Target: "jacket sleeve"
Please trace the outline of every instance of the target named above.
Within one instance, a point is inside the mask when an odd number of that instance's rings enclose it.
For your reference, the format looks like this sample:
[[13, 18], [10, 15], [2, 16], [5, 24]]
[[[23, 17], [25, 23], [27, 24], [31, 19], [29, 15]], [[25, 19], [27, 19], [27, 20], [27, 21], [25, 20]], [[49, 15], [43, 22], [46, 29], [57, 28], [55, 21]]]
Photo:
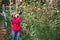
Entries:
[[10, 20], [13, 22], [11, 23], [18, 23], [22, 22], [22, 19], [21, 18], [18, 18]]
[[11, 21], [14, 25], [16, 22], [16, 21], [13, 17]]
[[21, 23], [22, 21], [22, 19], [21, 18], [17, 18], [16, 21], [16, 23]]

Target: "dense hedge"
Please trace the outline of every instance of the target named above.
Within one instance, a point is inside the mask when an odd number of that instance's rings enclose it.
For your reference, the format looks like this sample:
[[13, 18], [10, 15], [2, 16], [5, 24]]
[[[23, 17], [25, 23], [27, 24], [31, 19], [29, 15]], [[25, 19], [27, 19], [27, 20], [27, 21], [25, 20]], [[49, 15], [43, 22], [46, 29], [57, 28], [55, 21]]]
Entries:
[[4, 21], [4, 15], [3, 17], [0, 13], [0, 22]]
[[[30, 4], [27, 4], [27, 2], [22, 2], [21, 6], [19, 7], [21, 8], [19, 8], [22, 13], [22, 15], [20, 15], [23, 20], [23, 22], [21, 24], [22, 29], [20, 37], [21, 40], [59, 40], [60, 38], [60, 30], [59, 32], [60, 28], [60, 11], [58, 10], [57, 9], [57, 8], [52, 7], [49, 5], [50, 4], [46, 2], [45, 4], [41, 5], [40, 1], [35, 1], [37, 2], [32, 1], [34, 2], [30, 2]], [[7, 33], [5, 37], [5, 40], [11, 40], [11, 17], [8, 11], [7, 12], [7, 21], [8, 25], [6, 29], [7, 31]]]

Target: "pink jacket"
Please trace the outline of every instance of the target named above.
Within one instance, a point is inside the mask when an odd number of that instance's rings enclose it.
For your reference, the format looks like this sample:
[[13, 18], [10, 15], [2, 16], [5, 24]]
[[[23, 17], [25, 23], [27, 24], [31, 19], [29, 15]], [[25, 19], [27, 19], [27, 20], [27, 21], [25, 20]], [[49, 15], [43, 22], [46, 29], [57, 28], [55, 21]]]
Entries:
[[12, 18], [11, 22], [12, 20], [12, 30], [16, 32], [17, 32], [21, 31], [21, 27], [20, 24], [22, 21], [23, 20], [19, 17], [15, 18]]

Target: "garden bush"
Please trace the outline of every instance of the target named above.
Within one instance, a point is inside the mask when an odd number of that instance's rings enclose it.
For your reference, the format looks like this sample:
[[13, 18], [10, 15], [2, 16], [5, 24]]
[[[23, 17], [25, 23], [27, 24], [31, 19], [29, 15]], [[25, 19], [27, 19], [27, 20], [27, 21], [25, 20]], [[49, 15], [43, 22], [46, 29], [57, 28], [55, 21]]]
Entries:
[[[23, 13], [19, 16], [23, 19], [23, 20], [21, 24], [22, 29], [20, 37], [20, 40], [59, 40], [60, 38], [60, 30], [59, 32], [60, 28], [60, 11], [56, 8], [50, 6], [49, 3], [46, 2], [45, 4], [41, 5], [40, 1], [36, 1], [35, 3], [35, 1], [31, 1], [30, 4], [26, 4], [28, 3], [24, 1], [24, 3], [23, 1], [21, 5], [23, 6], [18, 9]], [[7, 16], [7, 22], [8, 24], [6, 28], [7, 32], [6, 37], [5, 35], [5, 40], [11, 40], [11, 17], [9, 12], [8, 10], [6, 14], [10, 16]]]

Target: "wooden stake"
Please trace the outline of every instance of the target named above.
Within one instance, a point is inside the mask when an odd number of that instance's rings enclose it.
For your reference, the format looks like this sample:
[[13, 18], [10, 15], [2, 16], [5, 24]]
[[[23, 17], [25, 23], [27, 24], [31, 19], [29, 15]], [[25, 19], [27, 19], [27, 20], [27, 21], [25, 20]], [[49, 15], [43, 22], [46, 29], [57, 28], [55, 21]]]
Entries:
[[11, 0], [10, 1], [10, 6], [9, 4], [10, 10], [10, 14], [11, 12]]

